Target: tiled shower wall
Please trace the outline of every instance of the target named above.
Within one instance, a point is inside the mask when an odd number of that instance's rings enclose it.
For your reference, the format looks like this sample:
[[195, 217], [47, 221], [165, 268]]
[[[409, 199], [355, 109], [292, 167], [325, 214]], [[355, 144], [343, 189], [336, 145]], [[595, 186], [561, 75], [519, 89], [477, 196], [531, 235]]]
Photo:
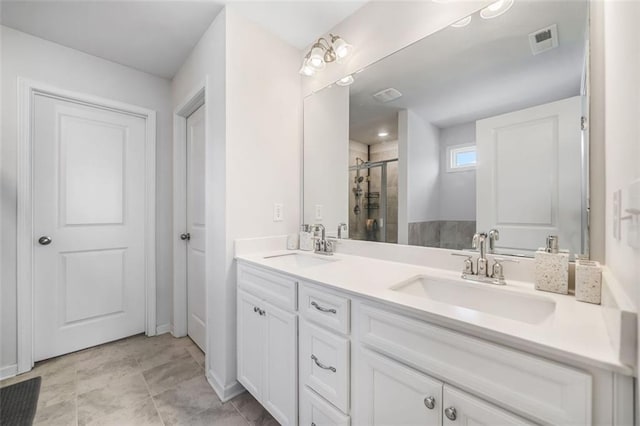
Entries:
[[460, 250], [471, 247], [471, 240], [476, 231], [476, 221], [449, 221], [439, 220], [435, 221], [419, 222], [409, 223], [409, 245], [413, 245]]

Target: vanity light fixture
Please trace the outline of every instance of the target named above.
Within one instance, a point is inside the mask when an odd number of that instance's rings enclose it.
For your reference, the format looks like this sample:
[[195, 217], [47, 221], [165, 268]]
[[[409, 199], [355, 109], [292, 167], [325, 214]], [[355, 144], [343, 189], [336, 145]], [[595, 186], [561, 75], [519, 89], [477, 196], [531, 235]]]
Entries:
[[352, 75], [348, 75], [338, 80], [336, 83], [339, 86], [347, 86], [351, 85], [355, 81], [353, 76]]
[[346, 42], [340, 37], [330, 33], [330, 42], [323, 38], [318, 39], [313, 45], [303, 60], [299, 73], [306, 76], [312, 76], [317, 71], [325, 68], [326, 64], [334, 61], [339, 62], [350, 55], [352, 50], [352, 46]]
[[472, 19], [472, 16], [470, 15], [458, 21], [451, 25], [451, 27], [457, 28], [461, 28], [466, 26], [469, 25]]
[[378, 132], [378, 137], [385, 137], [389, 135], [389, 133], [390, 132], [386, 131], [383, 130]]
[[515, 0], [498, 0], [480, 11], [481, 18], [486, 19], [491, 19], [499, 16], [505, 13], [513, 6]]

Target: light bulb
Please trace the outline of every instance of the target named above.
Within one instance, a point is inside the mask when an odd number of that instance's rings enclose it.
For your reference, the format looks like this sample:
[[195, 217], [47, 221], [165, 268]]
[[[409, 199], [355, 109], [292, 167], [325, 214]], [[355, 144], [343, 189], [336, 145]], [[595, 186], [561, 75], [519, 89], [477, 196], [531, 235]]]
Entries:
[[352, 50], [352, 46], [345, 42], [342, 38], [338, 37], [334, 37], [332, 43], [333, 48], [338, 59], [344, 59], [350, 54]]
[[316, 73], [316, 69], [311, 66], [309, 64], [307, 59], [305, 59], [299, 71], [299, 73], [305, 76], [312, 76]]
[[379, 131], [378, 134], [379, 137], [385, 137], [389, 135], [390, 134], [386, 131]]
[[480, 16], [484, 19], [489, 19], [497, 17], [503, 14], [509, 10], [513, 5], [515, 0], [498, 0], [480, 11]]
[[318, 70], [325, 68], [325, 62], [323, 57], [324, 55], [324, 51], [321, 46], [316, 45], [316, 46], [312, 48], [308, 61], [309, 65]]
[[467, 26], [471, 22], [472, 16], [468, 16], [458, 21], [451, 25], [451, 27], [460, 28]]
[[354, 81], [354, 79], [352, 75], [348, 75], [344, 77], [336, 82], [337, 85], [340, 86], [347, 86], [351, 85]]

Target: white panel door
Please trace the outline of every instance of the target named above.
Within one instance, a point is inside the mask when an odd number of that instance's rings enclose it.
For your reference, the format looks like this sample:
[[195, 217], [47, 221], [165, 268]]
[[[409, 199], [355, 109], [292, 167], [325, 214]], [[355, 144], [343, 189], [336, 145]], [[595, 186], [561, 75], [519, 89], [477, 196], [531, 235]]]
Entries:
[[355, 405], [357, 410], [355, 420], [356, 424], [376, 426], [399, 425], [413, 426], [415, 425], [438, 426], [442, 424], [442, 395], [443, 383], [407, 367], [400, 363], [363, 348], [360, 351], [360, 358], [356, 366], [357, 389]]
[[[145, 331], [145, 257], [144, 252], [145, 172], [145, 120], [139, 117], [43, 96], [37, 94], [34, 99], [33, 148], [34, 291], [34, 360], [42, 360]], [[42, 237], [50, 238], [49, 244]]]
[[202, 106], [187, 118], [187, 231], [190, 237], [187, 241], [187, 266], [188, 334], [195, 343], [204, 351], [206, 350], [206, 304], [205, 281], [205, 186], [205, 106]]
[[443, 395], [443, 406], [444, 414], [443, 425], [448, 426], [457, 426], [516, 426], [533, 425], [534, 423], [529, 422], [498, 407], [466, 393], [445, 385]]
[[500, 239], [495, 243], [498, 248], [534, 251], [543, 246], [548, 235], [559, 235], [561, 246], [575, 253], [581, 253], [582, 223], [581, 162], [582, 138], [581, 121], [582, 97], [574, 97], [478, 121], [476, 126], [477, 150], [477, 229], [486, 232], [494, 228], [500, 230]]

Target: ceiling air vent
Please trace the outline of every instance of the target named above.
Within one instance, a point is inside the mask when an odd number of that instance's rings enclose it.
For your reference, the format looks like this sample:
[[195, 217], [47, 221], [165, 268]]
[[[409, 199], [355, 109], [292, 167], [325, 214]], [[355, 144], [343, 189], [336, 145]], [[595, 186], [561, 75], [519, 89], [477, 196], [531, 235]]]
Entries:
[[390, 102], [397, 99], [403, 95], [399, 91], [393, 88], [387, 88], [376, 93], [372, 95], [374, 99], [382, 103]]
[[536, 55], [546, 51], [554, 48], [558, 46], [558, 40], [557, 25], [555, 24], [546, 28], [536, 31], [533, 33], [529, 34], [529, 39], [530, 45], [533, 55]]

